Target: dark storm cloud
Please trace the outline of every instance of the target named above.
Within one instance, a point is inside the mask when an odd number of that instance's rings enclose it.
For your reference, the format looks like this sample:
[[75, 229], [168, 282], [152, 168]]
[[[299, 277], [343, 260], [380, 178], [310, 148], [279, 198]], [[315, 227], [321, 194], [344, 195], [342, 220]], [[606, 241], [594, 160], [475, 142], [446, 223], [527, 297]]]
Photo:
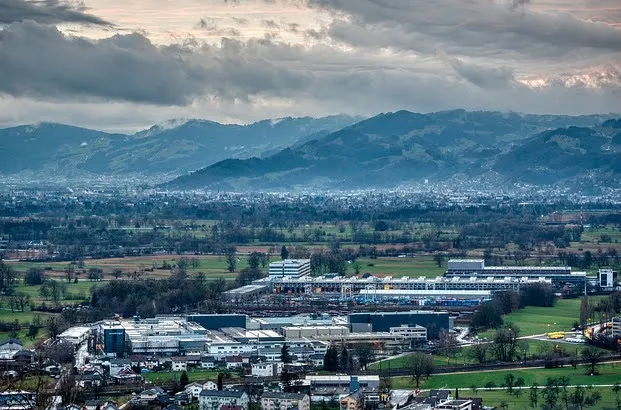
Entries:
[[99, 25], [112, 25], [112, 24], [98, 17], [91, 14], [85, 13], [83, 9], [57, 0], [2, 0], [0, 3], [0, 24], [7, 24], [29, 20], [35, 21], [42, 24], [77, 23]]
[[[286, 67], [278, 67], [256, 54], [242, 43], [231, 39], [223, 39], [221, 47], [204, 46], [197, 52], [181, 46], [157, 47], [141, 34], [118, 35], [98, 41], [64, 35], [54, 27], [46, 26], [29, 21], [10, 25], [0, 32], [0, 92], [17, 97], [38, 97], [62, 100], [80, 98], [89, 98], [154, 104], [187, 105], [196, 98], [208, 94], [225, 99], [247, 99], [256, 94], [279, 95], [293, 89], [297, 90], [305, 88], [306, 74], [291, 73]], [[269, 38], [260, 41], [269, 43]]]

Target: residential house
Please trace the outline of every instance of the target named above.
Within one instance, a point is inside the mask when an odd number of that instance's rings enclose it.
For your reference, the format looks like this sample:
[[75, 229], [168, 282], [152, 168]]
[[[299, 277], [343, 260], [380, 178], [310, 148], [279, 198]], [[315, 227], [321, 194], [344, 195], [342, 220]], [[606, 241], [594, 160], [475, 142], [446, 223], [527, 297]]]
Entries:
[[164, 394], [165, 390], [159, 387], [155, 386], [154, 387], [144, 390], [140, 393], [139, 400], [142, 402], [149, 402], [156, 399], [158, 395]]
[[191, 400], [196, 399], [198, 399], [201, 392], [204, 388], [202, 384], [194, 382], [189, 384], [184, 387], [185, 392], [186, 392]]
[[294, 408], [301, 410], [310, 410], [310, 396], [307, 394], [290, 393], [276, 392], [264, 392], [261, 398], [261, 405], [263, 410], [288, 410]]
[[209, 410], [218, 409], [224, 405], [230, 405], [241, 406], [244, 410], [248, 410], [249, 399], [248, 395], [243, 391], [231, 390], [203, 390], [199, 396], [199, 406], [201, 410]]
[[185, 406], [191, 403], [192, 399], [191, 395], [186, 392], [187, 391], [181, 391], [183, 392], [179, 392], [174, 395], [173, 400], [177, 406]]
[[174, 371], [187, 371], [187, 358], [185, 357], [173, 357], [172, 359], [171, 366], [171, 370]]
[[100, 407], [106, 404], [106, 402], [102, 400], [86, 400], [84, 405], [84, 409], [87, 410], [99, 410]]
[[132, 366], [132, 361], [129, 359], [111, 359], [110, 362], [109, 366], [110, 370], [110, 376], [114, 376], [118, 374], [121, 370], [127, 370], [127, 369], [131, 370]]
[[313, 366], [318, 367], [323, 367], [324, 365], [324, 359], [325, 355], [323, 354], [311, 354], [309, 357], [309, 361]]
[[204, 390], [218, 390], [218, 388], [217, 383], [216, 383], [212, 381], [206, 381], [202, 386]]
[[129, 368], [124, 368], [117, 372], [112, 378], [115, 384], [127, 385], [130, 384], [136, 384], [142, 382], [143, 378], [141, 375], [135, 373], [133, 369]]
[[240, 356], [227, 356], [225, 360], [226, 364], [226, 368], [230, 370], [233, 369], [237, 369], [242, 367], [243, 365], [243, 358]]
[[283, 362], [260, 362], [252, 364], [251, 368], [251, 372], [252, 376], [263, 377], [278, 377], [282, 371], [283, 366]]
[[208, 357], [202, 357], [199, 364], [200, 368], [205, 369], [214, 369], [217, 367], [215, 358], [210, 356], [206, 356]]
[[234, 405], [228, 405], [228, 404], [220, 407], [220, 410], [243, 410], [243, 407]]
[[96, 386], [102, 386], [104, 383], [104, 379], [100, 374], [96, 373], [86, 373], [88, 374], [77, 375], [75, 381], [76, 387], [85, 388]]

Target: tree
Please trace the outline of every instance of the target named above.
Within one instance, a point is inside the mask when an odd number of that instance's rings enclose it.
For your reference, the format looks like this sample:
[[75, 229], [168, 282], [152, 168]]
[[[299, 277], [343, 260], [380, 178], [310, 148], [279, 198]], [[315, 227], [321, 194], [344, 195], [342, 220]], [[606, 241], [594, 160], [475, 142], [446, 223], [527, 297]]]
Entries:
[[67, 328], [66, 324], [64, 322], [61, 317], [57, 316], [55, 317], [53, 316], [48, 318], [46, 322], [46, 327], [48, 334], [50, 338], [54, 339]]
[[489, 349], [489, 345], [486, 343], [478, 342], [471, 346], [469, 353], [470, 357], [479, 363], [484, 363], [487, 361], [487, 357]]
[[538, 400], [538, 385], [537, 383], [533, 383], [529, 390], [529, 397], [530, 407], [535, 408], [537, 408]]
[[225, 253], [227, 265], [227, 269], [230, 273], [235, 272], [236, 268], [237, 259], [236, 258], [236, 251], [235, 247], [228, 247]]
[[179, 381], [179, 382], [182, 388], [185, 388], [189, 383], [189, 378], [186, 372], [184, 370], [180, 376]]
[[428, 377], [432, 374], [434, 369], [433, 362], [431, 355], [423, 353], [417, 352], [410, 356], [407, 361], [407, 366], [410, 371], [412, 376], [414, 379], [416, 384], [416, 388], [420, 388], [420, 380], [422, 376]]
[[444, 255], [440, 254], [441, 253], [437, 253], [435, 254], [434, 254], [433, 258], [436, 263], [438, 267], [441, 267], [443, 263], [444, 259]]
[[444, 330], [439, 332], [438, 339], [438, 344], [437, 342], [438, 349], [442, 354], [446, 356], [448, 361], [450, 361], [450, 358], [454, 353], [458, 345], [457, 339], [455, 334]]
[[491, 328], [497, 328], [503, 324], [502, 314], [494, 303], [490, 302], [486, 302], [481, 304], [475, 313], [473, 314], [471, 322], [471, 326], [473, 330]]
[[30, 268], [27, 272], [24, 277], [24, 283], [27, 285], [31, 286], [40, 285], [44, 282], [45, 278], [45, 276], [43, 270], [38, 268]]
[[343, 347], [339, 356], [339, 363], [338, 367], [340, 371], [344, 372], [348, 372], [350, 369], [350, 365], [349, 367], [350, 361], [349, 354], [348, 350], [344, 347]]
[[324, 358], [324, 370], [329, 371], [338, 371], [338, 351], [335, 345], [330, 345], [327, 349]]
[[281, 248], [281, 250], [280, 255], [282, 260], [288, 259], [289, 253], [285, 245], [284, 244]]
[[546, 409], [555, 409], [559, 398], [559, 393], [560, 393], [557, 381], [555, 378], [547, 377], [545, 388], [542, 390], [542, 394], [544, 401]]
[[5, 293], [10, 294], [11, 290], [15, 286], [16, 274], [15, 270], [10, 266], [6, 264], [0, 258], [0, 293]]
[[19, 308], [21, 312], [25, 312], [25, 308], [30, 302], [30, 297], [28, 294], [20, 292], [14, 296], [17, 307]]
[[112, 271], [112, 275], [117, 279], [120, 279], [122, 275], [122, 270], [118, 268], [117, 268]]
[[583, 330], [587, 325], [588, 321], [592, 314], [592, 307], [590, 301], [590, 300], [587, 296], [583, 296], [581, 299], [580, 312], [580, 325]]
[[292, 376], [287, 367], [285, 366], [282, 371], [280, 377], [280, 381], [282, 385], [283, 392], [287, 393], [292, 392]]
[[248, 257], [248, 266], [252, 269], [259, 269], [259, 266], [262, 266], [262, 262], [265, 258], [265, 254], [264, 253], [253, 251]]
[[493, 349], [498, 360], [508, 362], [512, 361], [517, 353], [519, 332], [519, 328], [513, 324], [508, 323], [501, 328], [497, 330], [493, 340]]
[[370, 345], [366, 344], [362, 344], [357, 346], [355, 350], [355, 354], [362, 369], [366, 370], [367, 365], [373, 360], [374, 356], [374, 352]]
[[582, 350], [581, 354], [584, 360], [585, 360], [589, 363], [588, 370], [589, 370], [587, 374], [593, 375], [597, 375], [597, 366], [601, 361], [604, 355], [604, 353], [596, 348], [592, 347], [587, 347]]
[[101, 281], [103, 278], [103, 271], [101, 268], [97, 267], [92, 267], [94, 268], [89, 268], [88, 273], [88, 279], [92, 281]]
[[615, 396], [615, 400], [616, 410], [621, 410], [621, 384], [618, 382], [613, 385], [612, 390]]
[[515, 383], [515, 376], [511, 373], [509, 373], [505, 375], [504, 379], [504, 383], [503, 385], [506, 389], [507, 394], [512, 395], [514, 391]]
[[282, 363], [287, 364], [292, 363], [292, 357], [289, 348], [288, 344], [286, 342], [282, 344], [280, 359]]

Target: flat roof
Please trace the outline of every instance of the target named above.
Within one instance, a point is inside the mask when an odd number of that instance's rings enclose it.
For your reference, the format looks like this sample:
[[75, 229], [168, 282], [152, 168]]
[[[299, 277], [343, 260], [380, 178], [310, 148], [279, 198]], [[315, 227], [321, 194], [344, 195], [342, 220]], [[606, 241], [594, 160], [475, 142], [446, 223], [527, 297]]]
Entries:
[[258, 291], [264, 290], [268, 287], [265, 285], [246, 285], [241, 287], [233, 289], [223, 292], [224, 294], [233, 295], [243, 294], [250, 293]]
[[87, 333], [91, 330], [89, 327], [77, 326], [76, 327], [72, 327], [66, 330], [59, 335], [60, 338], [71, 338], [80, 337]]

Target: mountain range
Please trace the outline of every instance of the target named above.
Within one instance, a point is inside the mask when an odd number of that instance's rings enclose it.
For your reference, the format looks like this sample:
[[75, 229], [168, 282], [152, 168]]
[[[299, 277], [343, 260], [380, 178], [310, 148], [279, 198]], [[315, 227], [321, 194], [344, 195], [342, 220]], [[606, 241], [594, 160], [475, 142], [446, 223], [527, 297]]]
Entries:
[[538, 184], [574, 184], [586, 180], [615, 185], [621, 169], [621, 120], [612, 119], [608, 116], [579, 116], [529, 115], [493, 112], [471, 112], [456, 110], [429, 114], [421, 114], [405, 111], [381, 114], [351, 125], [325, 136], [285, 149], [266, 157], [245, 159], [228, 159], [175, 179], [163, 186], [172, 189], [215, 189], [220, 190], [324, 188], [347, 189], [358, 188], [391, 187], [428, 181], [441, 182], [455, 180], [484, 180], [507, 184], [521, 183]]
[[386, 188], [426, 182], [487, 181], [493, 184], [558, 184], [577, 187], [588, 185], [618, 186], [621, 169], [621, 120], [612, 115], [566, 116], [454, 110], [425, 114], [402, 111], [381, 114], [365, 119], [341, 115], [318, 118], [303, 117], [261, 121], [246, 125], [223, 124], [205, 120], [176, 120], [157, 125], [133, 134], [117, 134], [52, 123], [45, 123], [0, 129], [0, 175], [33, 180], [69, 179], [77, 181], [93, 178], [141, 177], [151, 184], [165, 182], [159, 186], [164, 189], [257, 190]]
[[75, 179], [106, 176], [117, 177], [136, 175], [155, 177], [166, 180], [229, 158], [245, 158], [267, 155], [288, 147], [306, 138], [318, 138], [356, 122], [359, 118], [342, 115], [320, 118], [287, 118], [261, 121], [248, 125], [223, 124], [205, 120], [173, 120], [130, 135], [110, 133], [55, 123], [45, 123], [0, 129], [0, 150], [2, 157], [0, 164], [0, 175], [22, 175], [33, 178], [68, 178]]

